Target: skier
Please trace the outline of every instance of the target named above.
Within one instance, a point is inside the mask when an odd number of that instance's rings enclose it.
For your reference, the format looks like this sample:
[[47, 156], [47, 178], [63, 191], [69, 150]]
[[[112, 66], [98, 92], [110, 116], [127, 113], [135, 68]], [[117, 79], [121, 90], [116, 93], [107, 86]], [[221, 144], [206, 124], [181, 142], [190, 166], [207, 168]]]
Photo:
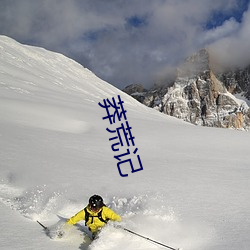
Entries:
[[86, 207], [70, 218], [67, 222], [67, 224], [71, 225], [75, 224], [81, 220], [85, 220], [85, 224], [89, 229], [92, 233], [92, 238], [94, 239], [97, 235], [102, 227], [106, 226], [105, 225], [109, 220], [121, 222], [121, 217], [109, 208], [105, 206], [105, 205], [101, 196], [97, 195], [94, 195], [89, 198], [89, 203]]

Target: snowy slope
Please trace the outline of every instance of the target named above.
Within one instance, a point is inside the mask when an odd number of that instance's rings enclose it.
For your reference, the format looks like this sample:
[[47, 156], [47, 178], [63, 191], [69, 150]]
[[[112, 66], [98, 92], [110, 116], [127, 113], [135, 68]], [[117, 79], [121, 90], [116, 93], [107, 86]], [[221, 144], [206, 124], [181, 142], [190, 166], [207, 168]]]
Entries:
[[[250, 200], [249, 133], [240, 131], [196, 127], [159, 113], [142, 105], [127, 95], [97, 77], [91, 72], [75, 62], [61, 55], [39, 48], [22, 45], [7, 37], [0, 36], [0, 196], [1, 225], [0, 249], [69, 249], [112, 250], [163, 249], [161, 247], [109, 225], [102, 232], [99, 239], [91, 244], [83, 234], [81, 227], [73, 227], [62, 240], [48, 238], [36, 222], [37, 219], [52, 227], [59, 219], [57, 215], [68, 218], [85, 206], [90, 195], [96, 193], [102, 195], [107, 205], [113, 209], [123, 217], [122, 225], [136, 232], [173, 247], [181, 247], [186, 250], [238, 249], [245, 250], [250, 248], [249, 230]], [[128, 166], [121, 167], [129, 176], [124, 178], [119, 175], [107, 130], [109, 120], [101, 120], [107, 113], [97, 104], [107, 98], [117, 97], [121, 95], [127, 115], [144, 170], [132, 174]]]

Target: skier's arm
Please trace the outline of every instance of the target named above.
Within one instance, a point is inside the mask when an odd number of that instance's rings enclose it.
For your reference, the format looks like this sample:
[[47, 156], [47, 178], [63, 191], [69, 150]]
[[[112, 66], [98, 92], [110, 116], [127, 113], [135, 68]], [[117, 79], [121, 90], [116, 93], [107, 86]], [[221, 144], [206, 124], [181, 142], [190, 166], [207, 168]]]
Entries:
[[112, 210], [106, 207], [104, 208], [105, 212], [105, 216], [108, 220], [109, 219], [113, 221], [116, 221], [120, 222], [122, 220], [120, 216], [120, 215], [117, 214]]
[[84, 220], [85, 216], [85, 212], [84, 209], [80, 211], [69, 219], [67, 222], [67, 224], [73, 225], [80, 221], [80, 220]]

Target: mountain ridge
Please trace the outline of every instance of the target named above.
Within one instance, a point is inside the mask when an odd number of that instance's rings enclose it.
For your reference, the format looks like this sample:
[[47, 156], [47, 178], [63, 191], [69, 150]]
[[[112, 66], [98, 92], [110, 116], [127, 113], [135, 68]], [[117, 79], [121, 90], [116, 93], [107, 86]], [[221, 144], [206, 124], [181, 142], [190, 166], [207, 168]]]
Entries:
[[240, 129], [248, 130], [250, 126], [250, 110], [247, 103], [250, 96], [250, 67], [243, 69], [237, 69], [229, 71], [218, 72], [213, 67], [208, 49], [202, 49], [185, 60], [176, 70], [176, 77], [171, 85], [168, 84], [159, 86], [155, 86], [149, 90], [142, 89], [141, 85], [131, 85], [122, 90], [129, 94], [142, 103], [159, 111], [168, 115], [176, 117], [193, 124], [212, 127], [216, 127]]

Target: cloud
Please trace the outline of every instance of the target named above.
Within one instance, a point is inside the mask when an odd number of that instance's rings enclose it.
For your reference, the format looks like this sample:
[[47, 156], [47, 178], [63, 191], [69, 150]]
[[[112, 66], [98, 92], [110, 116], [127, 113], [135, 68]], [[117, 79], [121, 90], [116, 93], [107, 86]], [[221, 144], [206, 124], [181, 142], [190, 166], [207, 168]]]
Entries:
[[218, 41], [233, 34], [237, 33], [240, 27], [240, 25], [233, 17], [228, 20], [224, 21], [224, 23], [220, 26], [216, 26], [218, 27], [208, 30], [204, 31], [204, 32], [200, 39], [200, 43], [203, 44], [210, 44], [214, 42]]
[[[250, 9], [243, 14], [242, 22], [237, 24], [238, 26], [229, 33], [220, 39], [215, 40], [214, 42], [210, 44], [210, 50], [213, 54], [215, 58], [218, 63], [223, 65], [226, 67], [236, 67], [234, 66], [242, 67], [246, 66], [250, 64], [250, 58], [249, 54], [250, 48]], [[219, 28], [221, 29], [227, 29], [226, 24]]]
[[[246, 11], [241, 23], [234, 15], [235, 11], [242, 7], [237, 0], [199, 0], [182, 0], [178, 1], [172, 0], [126, 0], [104, 0], [51, 0], [37, 1], [29, 0], [15, 1], [1, 0], [0, 5], [0, 33], [7, 35], [21, 42], [41, 46], [64, 54], [78, 61], [102, 78], [115, 85], [122, 88], [131, 83], [142, 83], [147, 86], [164, 79], [169, 71], [184, 58], [199, 49], [212, 44], [215, 51], [225, 57], [226, 50], [222, 53], [223, 46], [230, 48], [238, 44], [242, 45], [243, 50], [248, 48], [245, 38], [249, 40], [249, 15]], [[219, 24], [217, 19], [220, 14], [225, 20]], [[208, 29], [208, 23], [213, 23], [213, 29]]]

